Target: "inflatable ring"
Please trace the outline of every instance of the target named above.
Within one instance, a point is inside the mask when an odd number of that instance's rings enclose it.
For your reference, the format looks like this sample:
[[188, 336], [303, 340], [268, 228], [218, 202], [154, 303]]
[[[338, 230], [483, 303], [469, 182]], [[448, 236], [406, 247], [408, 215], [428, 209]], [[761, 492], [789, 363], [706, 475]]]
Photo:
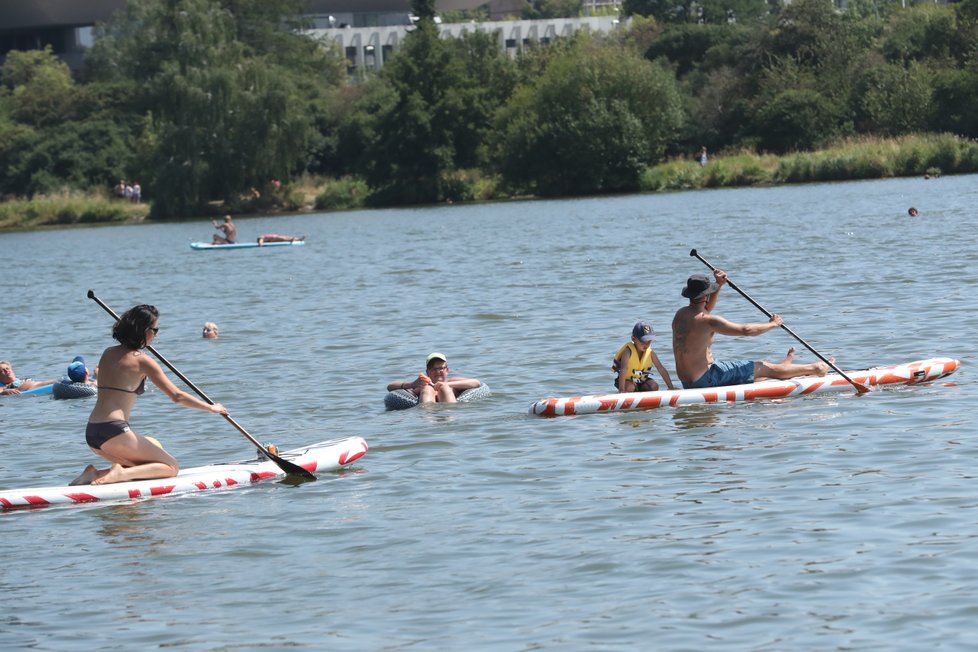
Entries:
[[73, 382], [66, 378], [53, 384], [51, 391], [54, 399], [70, 399], [90, 397], [97, 394], [97, 386], [90, 384]]
[[[384, 399], [385, 407], [388, 410], [400, 410], [412, 408], [418, 405], [418, 398], [412, 391], [404, 389], [398, 389], [388, 392]], [[484, 382], [477, 387], [464, 390], [457, 398], [458, 402], [467, 402], [491, 396], [491, 390]]]

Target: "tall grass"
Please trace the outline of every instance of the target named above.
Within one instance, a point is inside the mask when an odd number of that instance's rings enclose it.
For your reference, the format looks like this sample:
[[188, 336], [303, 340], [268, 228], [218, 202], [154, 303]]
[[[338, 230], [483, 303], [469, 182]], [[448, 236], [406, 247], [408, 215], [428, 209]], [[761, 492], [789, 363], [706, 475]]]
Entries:
[[111, 199], [103, 195], [85, 194], [73, 191], [64, 191], [60, 193], [48, 195], [40, 195], [30, 199], [12, 199], [0, 203], [0, 229], [26, 229], [47, 226], [60, 226], [78, 224], [116, 223], [142, 221], [148, 213], [148, 205], [144, 203], [137, 204], [118, 199]]
[[978, 172], [978, 142], [947, 134], [922, 134], [891, 139], [865, 138], [844, 140], [817, 151], [793, 153], [781, 157], [742, 151], [716, 155], [704, 168], [693, 160], [675, 159], [647, 169], [641, 176], [640, 185], [642, 191], [660, 191], [733, 186], [815, 182]]

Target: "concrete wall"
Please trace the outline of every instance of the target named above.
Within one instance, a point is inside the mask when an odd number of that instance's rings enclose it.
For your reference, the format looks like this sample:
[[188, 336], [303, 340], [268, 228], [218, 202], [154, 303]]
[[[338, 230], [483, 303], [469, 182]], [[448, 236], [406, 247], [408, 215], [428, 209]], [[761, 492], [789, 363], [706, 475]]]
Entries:
[[[608, 32], [619, 28], [620, 21], [612, 16], [557, 19], [526, 21], [500, 21], [445, 24], [438, 25], [442, 38], [456, 38], [467, 32], [474, 31], [496, 33], [500, 48], [514, 56], [532, 43], [545, 43], [557, 37], [568, 36], [581, 29], [588, 29], [595, 32]], [[365, 69], [380, 69], [393, 51], [397, 49], [412, 28], [408, 26], [389, 26], [383, 27], [328, 29], [309, 30], [310, 36], [336, 45], [348, 60], [348, 71], [352, 76]]]

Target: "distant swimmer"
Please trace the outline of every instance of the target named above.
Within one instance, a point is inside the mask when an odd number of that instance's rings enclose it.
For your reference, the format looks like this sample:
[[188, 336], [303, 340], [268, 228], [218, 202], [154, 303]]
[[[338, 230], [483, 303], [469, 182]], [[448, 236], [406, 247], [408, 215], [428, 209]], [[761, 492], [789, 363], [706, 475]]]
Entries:
[[918, 210], [914, 207], [910, 207], [908, 210], [908, 215], [911, 217], [917, 217], [919, 213], [918, 214]]

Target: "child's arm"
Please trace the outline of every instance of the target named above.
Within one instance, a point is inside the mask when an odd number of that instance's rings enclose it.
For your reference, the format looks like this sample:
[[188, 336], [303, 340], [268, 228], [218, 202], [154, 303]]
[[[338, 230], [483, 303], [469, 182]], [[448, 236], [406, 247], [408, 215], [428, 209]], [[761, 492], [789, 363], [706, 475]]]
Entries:
[[670, 390], [675, 389], [668, 372], [661, 362], [654, 350], [652, 353], [652, 357], [654, 365]]
[[629, 379], [624, 371], [628, 369], [628, 363], [631, 353], [627, 347], [622, 353], [618, 365], [619, 372], [618, 379], [618, 392], [625, 392], [626, 390], [625, 384]]

